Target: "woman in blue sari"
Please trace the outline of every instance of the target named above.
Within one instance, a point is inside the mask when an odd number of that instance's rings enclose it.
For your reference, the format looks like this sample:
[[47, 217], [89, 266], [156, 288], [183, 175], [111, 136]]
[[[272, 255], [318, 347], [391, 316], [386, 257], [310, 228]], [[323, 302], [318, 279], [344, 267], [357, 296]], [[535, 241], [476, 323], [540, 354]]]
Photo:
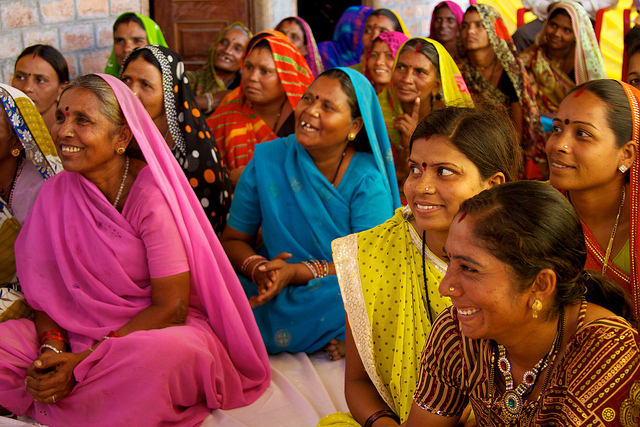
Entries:
[[[342, 356], [340, 341], [344, 340], [345, 314], [331, 254], [331, 240], [374, 227], [389, 218], [400, 204], [390, 146], [384, 122], [374, 89], [362, 74], [348, 68], [338, 68], [323, 72], [308, 89], [295, 110], [296, 125], [295, 134], [257, 145], [254, 157], [245, 170], [235, 191], [227, 226], [220, 239], [245, 288], [268, 351], [272, 353], [283, 352], [314, 352], [326, 346], [334, 360]], [[262, 240], [260, 246], [256, 244], [259, 230]]]

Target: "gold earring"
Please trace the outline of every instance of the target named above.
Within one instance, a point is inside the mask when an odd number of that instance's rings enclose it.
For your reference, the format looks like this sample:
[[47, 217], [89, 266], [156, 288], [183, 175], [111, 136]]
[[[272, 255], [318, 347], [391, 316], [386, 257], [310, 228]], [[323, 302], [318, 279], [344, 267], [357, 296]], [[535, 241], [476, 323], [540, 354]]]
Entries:
[[12, 156], [14, 157], [18, 157], [20, 155], [21, 151], [19, 148], [14, 148], [11, 152]]
[[538, 299], [536, 299], [533, 304], [532, 307], [533, 312], [532, 314], [534, 319], [536, 319], [538, 318], [538, 314], [542, 309], [542, 302]]
[[353, 133], [349, 133], [348, 138], [349, 141], [353, 141], [355, 139], [356, 135], [356, 134]]
[[120, 153], [120, 155], [125, 153], [125, 148], [123, 147], [119, 147], [116, 151], [119, 155]]

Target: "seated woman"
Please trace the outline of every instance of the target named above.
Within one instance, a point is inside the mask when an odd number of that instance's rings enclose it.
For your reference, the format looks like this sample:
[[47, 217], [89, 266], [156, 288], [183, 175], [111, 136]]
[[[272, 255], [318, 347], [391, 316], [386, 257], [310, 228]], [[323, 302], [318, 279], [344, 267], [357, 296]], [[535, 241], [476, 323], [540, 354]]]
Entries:
[[162, 46], [147, 46], [133, 51], [124, 61], [121, 79], [134, 93], [142, 103], [182, 168], [216, 233], [220, 235], [225, 227], [233, 190], [226, 169], [221, 162], [220, 153], [207, 124], [196, 105], [193, 93], [189, 85], [184, 79], [184, 64], [178, 54]]
[[378, 94], [379, 94], [389, 86], [391, 80], [395, 58], [399, 48], [408, 40], [408, 37], [402, 33], [393, 31], [382, 32], [372, 43], [367, 55], [364, 65], [363, 73], [369, 80]]
[[293, 45], [296, 46], [303, 55], [315, 79], [324, 69], [316, 42], [309, 24], [304, 19], [297, 17], [289, 17], [284, 19], [276, 26], [275, 30], [279, 31], [286, 35]]
[[[344, 356], [344, 349], [337, 349], [335, 345], [344, 340], [345, 314], [331, 257], [330, 243], [333, 239], [376, 226], [390, 217], [399, 205], [398, 193], [393, 180], [393, 166], [390, 161], [389, 145], [374, 90], [363, 75], [351, 69], [342, 68], [324, 71], [309, 88], [296, 109], [296, 134], [258, 145], [254, 157], [245, 170], [235, 192], [229, 220], [221, 241], [245, 288], [268, 351], [274, 353], [285, 351], [313, 353], [331, 343], [330, 351], [334, 359]], [[256, 252], [256, 238], [261, 230], [262, 244]]]
[[234, 22], [219, 33], [212, 43], [207, 60], [207, 64], [202, 68], [196, 71], [186, 71], [185, 73], [188, 78], [199, 109], [206, 115], [211, 114], [218, 106], [223, 98], [232, 90], [240, 85], [242, 57], [248, 42], [252, 35], [251, 31], [241, 22]]
[[120, 77], [121, 67], [123, 62], [127, 55], [136, 48], [148, 45], [159, 45], [167, 47], [164, 37], [160, 28], [153, 20], [143, 15], [131, 12], [127, 12], [120, 15], [113, 24], [113, 35], [114, 43], [112, 52], [105, 67], [104, 73], [117, 77]]
[[535, 43], [522, 53], [521, 57], [526, 67], [531, 69], [538, 84], [536, 96], [537, 103], [542, 114], [555, 115], [561, 102], [567, 93], [576, 85], [592, 80], [606, 78], [606, 74], [602, 56], [589, 16], [581, 4], [571, 1], [561, 1], [554, 4], [542, 29], [537, 35]]
[[546, 147], [550, 168], [550, 181], [553, 186], [564, 191], [577, 212], [582, 224], [588, 251], [586, 268], [598, 271], [624, 288], [633, 300], [636, 319], [640, 319], [640, 254], [637, 241], [640, 218], [638, 211], [638, 175], [640, 171], [640, 162], [638, 155], [640, 116], [638, 105], [640, 94], [629, 85], [613, 80], [595, 80], [572, 89], [561, 104], [554, 122], [554, 129]]
[[435, 6], [432, 16], [430, 28], [430, 38], [439, 42], [444, 46], [452, 57], [456, 59], [458, 52], [458, 44], [459, 32], [464, 13], [458, 4], [452, 1], [442, 1]]
[[254, 402], [268, 386], [270, 373], [267, 356], [248, 304], [232, 268], [181, 169], [142, 105], [123, 83], [109, 75], [87, 75], [72, 81], [62, 94], [56, 114], [54, 133], [65, 171], [47, 180], [15, 244], [17, 269], [26, 298], [35, 311], [34, 320], [20, 319], [0, 323], [0, 406], [50, 425], [197, 425], [214, 409], [239, 407]]
[[299, 50], [281, 33], [276, 31], [265, 31], [255, 35], [249, 42], [243, 62], [242, 84], [226, 96], [217, 110], [207, 121], [220, 151], [225, 165], [229, 170], [232, 183], [236, 185], [240, 175], [253, 156], [255, 145], [281, 137], [286, 137], [294, 132], [295, 120], [293, 112], [306, 89], [314, 81], [311, 72]]
[[37, 44], [28, 47], [21, 52], [16, 61], [11, 82], [11, 86], [20, 90], [32, 100], [49, 131], [55, 122], [55, 114], [58, 98], [69, 80], [68, 64], [62, 54], [56, 49], [47, 45]]
[[359, 63], [363, 52], [362, 37], [366, 20], [373, 10], [372, 8], [365, 6], [351, 6], [345, 10], [340, 19], [336, 24], [332, 40], [318, 43], [318, 47], [324, 70], [335, 67], [350, 66]]
[[63, 169], [48, 131], [33, 102], [22, 92], [6, 85], [0, 84], [0, 101], [3, 107], [0, 111], [0, 322], [12, 319], [26, 317], [31, 314], [31, 310], [24, 300], [16, 274], [14, 244], [19, 232], [27, 217], [45, 180]]
[[586, 249], [579, 219], [568, 200], [550, 186], [540, 182], [520, 181], [496, 186], [464, 202], [453, 220], [445, 248], [450, 265], [438, 289], [442, 295], [451, 298], [452, 304], [435, 321], [424, 349], [420, 369], [420, 377], [406, 426], [456, 426], [463, 409], [471, 402], [477, 425], [522, 426], [558, 425], [567, 426], [631, 426], [637, 422], [637, 389], [640, 384], [640, 338], [637, 331], [621, 316], [630, 308], [622, 290], [593, 272], [585, 270]]
[[333, 414], [320, 421], [321, 426], [367, 425], [372, 415], [382, 410], [390, 411], [399, 422], [407, 420], [419, 374], [420, 355], [434, 319], [451, 301], [439, 295], [438, 286], [447, 268], [442, 248], [447, 237], [451, 220], [464, 200], [492, 186], [518, 178], [521, 166], [518, 145], [513, 127], [505, 115], [474, 108], [447, 107], [432, 113], [422, 120], [413, 135], [409, 163], [411, 173], [404, 186], [409, 205], [396, 210], [394, 217], [378, 227], [335, 240], [332, 245], [336, 269], [347, 315], [345, 393], [351, 414]]
[[379, 100], [394, 156], [397, 184], [401, 189], [408, 174], [407, 162], [411, 137], [419, 121], [435, 109], [442, 108], [446, 105], [473, 106], [469, 93], [454, 61], [442, 45], [430, 39], [414, 38], [403, 44], [396, 57], [390, 86], [378, 95]]
[[546, 173], [547, 166], [544, 151], [545, 140], [538, 108], [533, 92], [527, 79], [525, 69], [499, 13], [490, 6], [477, 4], [469, 7], [464, 15], [460, 36], [458, 66], [471, 93], [486, 108], [505, 107], [509, 113], [516, 129], [525, 157], [525, 177], [532, 179], [542, 178]]
[[362, 36], [362, 57], [359, 63], [352, 66], [351, 68], [363, 73], [366, 66], [366, 56], [369, 51], [374, 40], [382, 33], [392, 31], [403, 33], [408, 39], [410, 35], [401, 17], [393, 11], [388, 9], [376, 9], [367, 18]]

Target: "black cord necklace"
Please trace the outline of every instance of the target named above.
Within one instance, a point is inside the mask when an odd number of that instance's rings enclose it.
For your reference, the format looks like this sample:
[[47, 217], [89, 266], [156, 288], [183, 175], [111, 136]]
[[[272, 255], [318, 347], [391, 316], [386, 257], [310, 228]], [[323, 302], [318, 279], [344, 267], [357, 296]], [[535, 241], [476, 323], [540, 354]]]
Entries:
[[422, 243], [422, 265], [423, 279], [425, 290], [427, 306], [427, 312], [429, 321], [432, 326], [433, 324], [433, 320], [431, 310], [430, 300], [429, 295], [429, 291], [427, 286], [426, 273], [426, 242], [425, 244], [426, 236], [426, 230], [423, 230]]
[[338, 175], [340, 168], [345, 156], [347, 148], [346, 150], [346, 147], [342, 154], [339, 162], [335, 173], [333, 178], [331, 182], [332, 185], [334, 185]]

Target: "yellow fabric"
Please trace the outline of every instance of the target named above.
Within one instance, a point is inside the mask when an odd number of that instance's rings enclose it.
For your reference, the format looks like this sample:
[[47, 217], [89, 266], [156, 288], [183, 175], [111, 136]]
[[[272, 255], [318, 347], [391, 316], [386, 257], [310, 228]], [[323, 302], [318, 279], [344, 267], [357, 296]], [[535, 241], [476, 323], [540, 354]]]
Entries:
[[614, 258], [612, 261], [614, 265], [626, 273], [626, 274], [631, 275], [630, 254], [629, 243], [628, 239], [625, 244], [618, 254]]
[[[413, 219], [409, 207], [397, 208], [393, 217], [381, 225], [357, 234], [357, 241], [346, 237], [333, 242], [335, 264], [350, 326], [364, 366], [376, 387], [383, 387], [390, 406], [400, 418], [401, 422], [406, 421], [413, 401], [413, 395], [419, 376], [421, 353], [431, 327], [427, 311], [427, 301], [423, 271], [422, 242], [409, 222]], [[427, 250], [425, 259], [426, 285], [428, 289], [431, 315], [433, 319], [450, 304], [450, 299], [440, 295], [438, 287], [447, 265]], [[320, 425], [349, 425], [350, 416], [342, 413], [321, 421]], [[352, 242], [357, 242], [357, 257], [344, 260], [343, 255], [351, 253], [340, 248]], [[350, 303], [354, 297], [365, 301], [361, 306]], [[365, 353], [372, 348], [371, 359]], [[335, 424], [324, 424], [329, 421]]]

